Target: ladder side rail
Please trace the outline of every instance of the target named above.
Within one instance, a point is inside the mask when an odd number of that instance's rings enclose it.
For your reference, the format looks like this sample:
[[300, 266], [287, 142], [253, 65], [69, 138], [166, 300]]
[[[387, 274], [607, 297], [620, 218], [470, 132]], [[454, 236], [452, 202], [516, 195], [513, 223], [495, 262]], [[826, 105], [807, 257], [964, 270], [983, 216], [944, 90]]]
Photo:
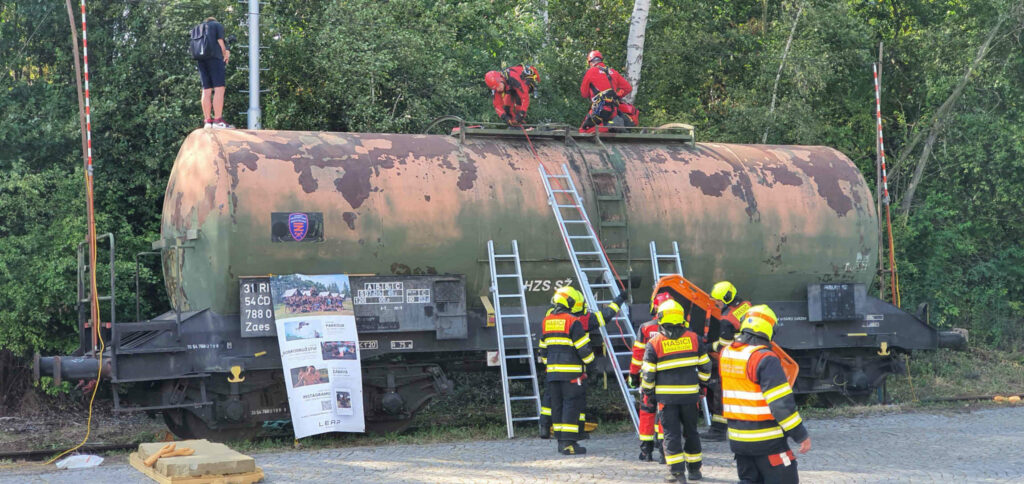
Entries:
[[512, 438], [514, 433], [511, 409], [510, 393], [506, 361], [506, 354], [504, 346], [504, 337], [501, 304], [502, 298], [499, 297], [500, 291], [499, 291], [494, 248], [493, 240], [489, 240], [487, 245], [488, 249], [488, 257], [491, 276], [491, 292], [494, 299], [494, 306], [499, 356], [499, 363], [502, 384], [503, 396], [508, 438]]
[[517, 240], [512, 241], [515, 266], [516, 270], [516, 282], [520, 296], [520, 310], [522, 315], [521, 319], [526, 341], [526, 348], [529, 356], [528, 367], [531, 377], [531, 382], [535, 399], [536, 414], [538, 419], [541, 415], [541, 401], [539, 384], [537, 370], [536, 366], [537, 362], [533, 348], [533, 342], [525, 297], [525, 286], [523, 282], [521, 264]]

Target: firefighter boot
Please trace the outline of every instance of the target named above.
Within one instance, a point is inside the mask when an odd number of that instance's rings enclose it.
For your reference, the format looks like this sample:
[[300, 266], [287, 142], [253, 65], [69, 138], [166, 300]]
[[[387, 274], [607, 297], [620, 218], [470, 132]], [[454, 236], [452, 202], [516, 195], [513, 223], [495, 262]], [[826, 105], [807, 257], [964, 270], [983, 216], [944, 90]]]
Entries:
[[551, 423], [543, 418], [541, 418], [539, 425], [539, 437], [542, 439], [551, 439]]
[[681, 483], [686, 484], [687, 480], [685, 472], [681, 471], [671, 471], [665, 478], [665, 482], [674, 483]]
[[559, 441], [559, 452], [564, 455], [582, 455], [587, 453], [586, 448], [581, 446], [574, 441]]
[[713, 424], [709, 430], [704, 433], [700, 435], [701, 441], [714, 442], [721, 442], [726, 440], [726, 431], [724, 426], [717, 425]]
[[699, 466], [697, 467], [689, 467], [687, 471], [689, 479], [693, 481], [697, 481], [702, 479], [702, 474]]
[[654, 443], [653, 441], [645, 441], [640, 443], [640, 447], [641, 451], [639, 455], [639, 460], [643, 462], [649, 462], [653, 461], [653, 456], [652, 458]]

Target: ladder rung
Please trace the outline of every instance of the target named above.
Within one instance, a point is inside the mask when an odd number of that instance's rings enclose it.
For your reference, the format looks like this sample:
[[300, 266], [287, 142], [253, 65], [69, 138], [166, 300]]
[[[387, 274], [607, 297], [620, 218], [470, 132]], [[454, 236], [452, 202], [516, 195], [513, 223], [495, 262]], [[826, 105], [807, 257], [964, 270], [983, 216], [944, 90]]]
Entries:
[[528, 354], [523, 354], [521, 355], [506, 355], [505, 357], [506, 359], [519, 358], [528, 358], [532, 356]]
[[600, 255], [603, 253], [596, 251], [578, 251], [574, 253], [577, 255]]
[[604, 267], [590, 267], [586, 268], [581, 268], [582, 271], [601, 271], [608, 270]]
[[581, 236], [578, 235], [574, 236], [568, 236], [569, 239], [593, 239], [593, 237], [589, 235], [583, 235]]
[[531, 375], [525, 375], [523, 376], [512, 376], [507, 378], [507, 379], [512, 380], [531, 379], [534, 377]]
[[556, 202], [555, 207], [560, 208], [578, 208], [579, 206], [580, 205], [574, 204], [557, 204]]
[[522, 396], [510, 397], [509, 400], [512, 401], [519, 401], [524, 400], [535, 399], [538, 397], [535, 395], [532, 395], [528, 396]]
[[503, 335], [503, 338], [517, 338], [530, 337], [530, 335], [526, 334], [513, 334], [511, 335]]
[[496, 297], [500, 298], [504, 298], [517, 297], [515, 298], [522, 297], [518, 294], [500, 294]]
[[511, 278], [518, 277], [519, 277], [519, 274], [498, 274], [494, 276], [497, 278], [508, 278], [513, 277]]
[[496, 259], [503, 258], [514, 258], [517, 256], [514, 254], [494, 254], [492, 257]]
[[572, 190], [558, 189], [552, 189], [551, 192], [554, 193], [576, 193]]
[[567, 175], [547, 174], [546, 173], [546, 178], [559, 178], [566, 179], [571, 178]]
[[511, 419], [515, 422], [520, 421], [532, 421], [539, 420], [539, 416], [534, 416], [532, 417], [517, 417]]
[[612, 351], [615, 356], [619, 356], [632, 355], [632, 352], [630, 351], [616, 352]]
[[586, 221], [584, 220], [563, 220], [563, 224], [566, 223], [586, 223]]
[[591, 288], [602, 288], [613, 287], [613, 285], [612, 284], [602, 283], [595, 283], [590, 285]]
[[526, 315], [518, 313], [514, 314], [504, 314], [504, 312], [501, 316], [502, 318], [511, 317], [523, 317]]

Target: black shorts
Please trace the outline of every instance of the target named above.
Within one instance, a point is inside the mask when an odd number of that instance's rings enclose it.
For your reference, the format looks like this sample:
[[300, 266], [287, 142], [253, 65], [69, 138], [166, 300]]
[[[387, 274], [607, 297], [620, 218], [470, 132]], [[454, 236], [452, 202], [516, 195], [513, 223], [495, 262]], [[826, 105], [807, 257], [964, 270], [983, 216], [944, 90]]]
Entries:
[[226, 68], [223, 59], [217, 58], [196, 61], [201, 83], [203, 90], [217, 87], [225, 87], [225, 76]]

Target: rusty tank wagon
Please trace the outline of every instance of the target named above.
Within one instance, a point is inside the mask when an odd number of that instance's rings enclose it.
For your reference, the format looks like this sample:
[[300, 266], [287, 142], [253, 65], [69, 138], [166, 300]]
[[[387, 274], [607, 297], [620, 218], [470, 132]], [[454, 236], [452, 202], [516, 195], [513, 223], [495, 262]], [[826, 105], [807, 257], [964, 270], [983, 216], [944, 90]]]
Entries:
[[[532, 322], [539, 323], [554, 288], [575, 278], [546, 197], [531, 144], [547, 166], [568, 165], [609, 255], [633, 297], [634, 325], [644, 322], [652, 282], [649, 241], [665, 247], [678, 240], [688, 278], [704, 288], [723, 278], [733, 281], [746, 299], [772, 304], [780, 318], [777, 341], [802, 365], [796, 392], [860, 397], [871, 394], [889, 375], [903, 370], [896, 354], [964, 343], [958, 335], [938, 331], [921, 318], [865, 294], [877, 265], [877, 220], [871, 192], [855, 165], [845, 155], [828, 147], [694, 143], [692, 134], [628, 134], [582, 135], [566, 129], [534, 130], [529, 138], [509, 130], [463, 129], [456, 135], [426, 135], [224, 130], [196, 130], [181, 145], [166, 189], [158, 249], [173, 310], [147, 321], [110, 324], [104, 374], [116, 386], [133, 382], [114, 400], [118, 409], [161, 412], [172, 431], [183, 437], [231, 438], [288, 425], [288, 409], [276, 337], [248, 333], [239, 316], [239, 277], [270, 274], [351, 274], [383, 281], [408, 281], [434, 288], [435, 298], [389, 325], [359, 324], [367, 428], [386, 431], [403, 428], [432, 397], [451, 388], [443, 366], [450, 361], [479, 360], [498, 346], [489, 308], [488, 239], [503, 247], [518, 240]], [[36, 371], [61, 378], [93, 378], [98, 370], [86, 323], [81, 322], [81, 347], [74, 357], [39, 358]], [[310, 237], [294, 241], [281, 217], [300, 212], [310, 216]], [[242, 369], [245, 380], [232, 382], [231, 368]]]

